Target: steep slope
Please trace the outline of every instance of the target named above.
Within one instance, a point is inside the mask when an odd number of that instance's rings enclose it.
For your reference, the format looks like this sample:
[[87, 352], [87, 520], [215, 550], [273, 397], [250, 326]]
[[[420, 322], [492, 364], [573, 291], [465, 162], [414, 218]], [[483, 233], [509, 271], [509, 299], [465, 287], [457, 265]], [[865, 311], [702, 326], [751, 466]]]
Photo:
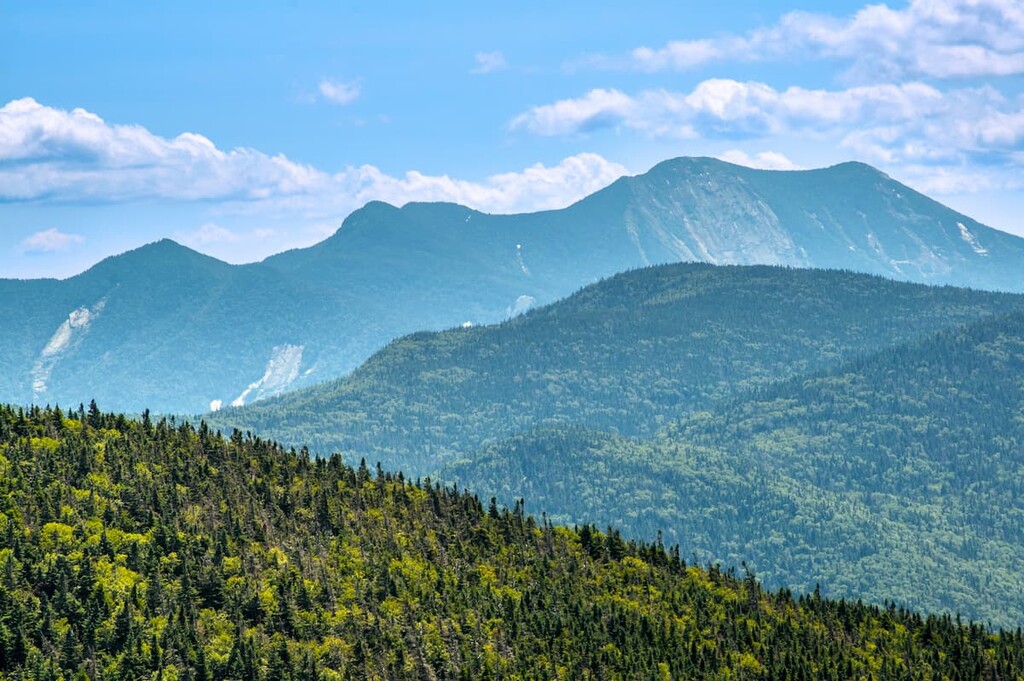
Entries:
[[700, 264], [664, 265], [626, 273], [587, 288], [565, 300], [496, 326], [415, 334], [392, 343], [349, 377], [213, 416], [212, 424], [249, 429], [325, 454], [339, 450], [357, 460], [361, 455], [420, 475], [435, 471], [441, 462], [497, 439], [542, 425], [570, 424], [634, 435], [652, 435], [662, 424], [753, 386], [831, 366], [860, 355], [996, 313], [1023, 309], [1024, 296], [915, 285], [852, 273], [761, 267], [718, 267]]
[[[288, 280], [274, 270], [255, 266], [231, 266], [167, 240], [106, 260], [82, 274], [62, 282], [1, 282], [10, 295], [0, 297], [0, 317], [18, 321], [3, 328], [5, 365], [0, 392], [10, 400], [74, 404], [100, 398], [124, 408], [164, 410], [180, 409], [184, 403], [207, 409], [214, 400], [229, 404], [255, 383], [246, 396], [255, 397], [278, 381], [311, 365], [317, 360], [316, 342], [346, 322], [356, 302], [336, 296], [315, 295], [300, 283]], [[303, 356], [305, 345], [314, 345], [313, 351]]]
[[638, 247], [655, 254], [651, 261], [697, 260], [723, 264], [782, 264], [801, 267], [841, 268], [878, 274], [904, 280], [1021, 291], [1019, 272], [1024, 240], [987, 227], [949, 209], [862, 163], [845, 163], [820, 170], [788, 172], [759, 171], [708, 159], [677, 159], [660, 164], [644, 175], [623, 180], [632, 193], [626, 215], [638, 234]]
[[692, 567], [661, 547], [624, 542], [617, 533], [557, 528], [493, 505], [486, 511], [475, 498], [428, 484], [411, 485], [389, 474], [345, 467], [338, 459], [314, 461], [259, 439], [214, 436], [206, 428], [130, 421], [94, 410], [71, 414], [35, 409], [25, 414], [3, 407], [0, 416], [0, 674], [19, 679], [93, 678], [288, 681], [293, 679], [502, 678], [792, 678], [851, 679], [1015, 678], [1024, 672], [1024, 636], [907, 612], [762, 590], [755, 580]]
[[[477, 309], [500, 313], [518, 293], [542, 297], [546, 303], [596, 279], [644, 265], [698, 260], [715, 264], [774, 264], [798, 267], [843, 268], [912, 281], [1020, 291], [1024, 239], [988, 228], [926, 197], [865, 164], [849, 163], [812, 171], [763, 171], [707, 158], [680, 158], [662, 162], [643, 175], [625, 178], [563, 210], [521, 215], [488, 215], [453, 204], [409, 204], [400, 209], [376, 202], [353, 214], [334, 237], [314, 247], [269, 258], [266, 263], [286, 272], [321, 282], [343, 281], [348, 285], [380, 280], [374, 262], [402, 278], [400, 285], [408, 295], [423, 295], [414, 281], [476, 276], [482, 284], [506, 287], [505, 301], [476, 299]], [[483, 292], [450, 290], [440, 284], [441, 295], [479, 297]]]
[[[376, 201], [349, 215], [335, 235], [316, 246], [277, 255], [259, 264], [233, 268], [164, 242], [103, 262], [91, 272], [65, 281], [0, 281], [0, 398], [23, 403], [33, 399], [72, 404], [100, 395], [107, 404], [136, 412], [145, 407], [178, 412], [202, 412], [216, 399], [226, 404], [245, 394], [247, 400], [344, 376], [393, 339], [415, 331], [494, 322], [564, 297], [586, 285], [628, 269], [681, 261], [843, 268], [915, 281], [1021, 292], [1024, 240], [986, 227], [923, 196], [863, 164], [850, 163], [820, 170], [791, 172], [753, 170], [706, 158], [668, 160], [641, 176], [625, 178], [563, 210], [517, 215], [487, 215], [458, 205], [411, 203], [399, 209]], [[130, 304], [118, 304], [129, 292], [140, 292]]]
[[653, 439], [642, 443], [593, 432], [549, 430], [522, 435], [453, 464], [443, 476], [477, 491], [506, 499], [526, 497], [530, 509], [562, 522], [614, 522], [629, 535], [681, 540], [702, 560], [747, 561], [767, 583], [809, 589], [819, 582], [827, 594], [878, 601], [891, 597], [919, 609], [955, 611], [1010, 627], [1024, 622], [1024, 578], [1017, 567], [1024, 562], [1024, 315], [1014, 314], [947, 331], [925, 341], [882, 352], [819, 375], [792, 379], [670, 426]]

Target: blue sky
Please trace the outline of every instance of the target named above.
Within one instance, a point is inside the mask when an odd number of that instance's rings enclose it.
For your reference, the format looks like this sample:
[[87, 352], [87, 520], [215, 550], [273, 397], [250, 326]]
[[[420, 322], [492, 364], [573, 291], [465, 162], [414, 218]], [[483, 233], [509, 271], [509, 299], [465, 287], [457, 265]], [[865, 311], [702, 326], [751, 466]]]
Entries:
[[334, 232], [347, 214], [367, 201], [452, 200], [497, 213], [563, 206], [625, 174], [641, 173], [660, 160], [681, 155], [710, 155], [755, 166], [783, 169], [816, 167], [859, 159], [997, 228], [1024, 235], [1024, 6], [1017, 0], [932, 0], [894, 4], [742, 2], [694, 3], [666, 2], [457, 3], [255, 2], [0, 2], [0, 277], [69, 276], [106, 256], [167, 236], [234, 263], [255, 260], [284, 248], [310, 244]]

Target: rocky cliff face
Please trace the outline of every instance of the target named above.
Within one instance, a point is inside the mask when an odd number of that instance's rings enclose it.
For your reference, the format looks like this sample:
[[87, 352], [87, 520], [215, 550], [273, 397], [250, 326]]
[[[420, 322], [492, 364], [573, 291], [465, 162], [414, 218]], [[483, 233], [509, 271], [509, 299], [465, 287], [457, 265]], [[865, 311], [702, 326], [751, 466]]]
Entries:
[[626, 227], [642, 259], [664, 261], [691, 259], [720, 264], [780, 264], [798, 267], [846, 268], [922, 283], [951, 283], [984, 288], [1020, 290], [1024, 240], [987, 227], [936, 202], [862, 163], [848, 163], [820, 170], [788, 172], [757, 171], [709, 159], [678, 159], [663, 163], [642, 176], [621, 180], [630, 188], [631, 198], [626, 207]]

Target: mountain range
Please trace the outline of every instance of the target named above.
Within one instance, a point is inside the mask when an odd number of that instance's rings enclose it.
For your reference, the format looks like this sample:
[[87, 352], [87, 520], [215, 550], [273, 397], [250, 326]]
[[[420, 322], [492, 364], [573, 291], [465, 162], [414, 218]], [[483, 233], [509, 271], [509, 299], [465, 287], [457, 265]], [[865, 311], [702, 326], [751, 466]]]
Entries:
[[442, 477], [485, 495], [528, 500], [529, 508], [561, 523], [600, 522], [619, 528], [629, 536], [656, 537], [681, 544], [698, 560], [750, 566], [764, 582], [806, 592], [821, 584], [822, 593], [877, 602], [892, 598], [915, 609], [950, 612], [1012, 628], [1024, 620], [1024, 580], [1018, 568], [1024, 561], [1024, 487], [1024, 390], [1020, 378], [1024, 365], [1024, 315], [1015, 313], [944, 331], [928, 339], [891, 348], [823, 372], [786, 380], [672, 422], [653, 437], [640, 440], [564, 426], [521, 433], [450, 462]]
[[677, 263], [627, 272], [584, 289], [571, 297], [494, 326], [414, 334], [393, 342], [348, 377], [206, 417], [211, 427], [249, 431], [324, 455], [338, 451], [355, 463], [362, 457], [417, 476], [430, 475], [511, 504], [517, 501], [561, 524], [605, 523], [633, 537], [677, 543], [698, 562], [745, 563], [769, 584], [849, 598], [891, 599], [929, 611], [953, 611], [1009, 627], [1024, 620], [1024, 580], [1014, 567], [1024, 561], [1020, 480], [1024, 467], [1024, 394], [1019, 376], [1024, 365], [1024, 296], [899, 282], [853, 272]]
[[232, 266], [165, 240], [104, 261], [80, 275], [64, 280], [0, 280], [0, 342], [6, 350], [0, 360], [0, 399], [17, 403], [77, 404], [94, 398], [113, 409], [193, 413], [254, 400], [345, 375], [392, 339], [416, 331], [496, 322], [561, 298], [586, 285], [629, 269], [679, 261], [850, 269], [910, 281], [1020, 292], [1024, 240], [984, 226], [935, 202], [866, 165], [853, 162], [815, 171], [759, 171], [705, 158], [679, 158], [659, 164], [643, 175], [625, 178], [565, 209], [518, 215], [490, 215], [452, 204], [409, 204], [401, 208], [374, 201], [348, 217], [334, 236], [313, 247], [282, 253], [256, 264]]
[[281, 679], [302, 678], [1014, 678], [1024, 666], [1024, 505], [1024, 240], [978, 224], [860, 163], [790, 173], [752, 170], [709, 159], [676, 159], [614, 184], [561, 211], [493, 216], [452, 204], [366, 205], [323, 242], [247, 265], [230, 265], [167, 240], [113, 257], [68, 280], [0, 281], [0, 632], [0, 676], [25, 679], [107, 678]]
[[504, 437], [543, 426], [566, 425], [609, 431], [626, 436], [649, 436], [674, 419], [780, 380], [836, 366], [846, 361], [986, 317], [1024, 309], [1024, 295], [912, 284], [856, 273], [761, 266], [718, 266], [678, 263], [631, 271], [594, 284], [567, 298], [496, 325], [413, 334], [394, 341], [346, 377], [206, 417], [213, 426], [249, 430], [326, 455], [336, 451], [381, 462], [414, 475], [435, 474], [441, 464]]

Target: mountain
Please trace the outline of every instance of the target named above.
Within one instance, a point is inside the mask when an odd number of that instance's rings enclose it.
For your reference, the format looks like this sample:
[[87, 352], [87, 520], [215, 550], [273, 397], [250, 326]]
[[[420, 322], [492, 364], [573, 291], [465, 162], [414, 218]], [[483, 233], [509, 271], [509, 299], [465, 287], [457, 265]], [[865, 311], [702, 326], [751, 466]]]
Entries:
[[210, 416], [210, 426], [254, 431], [324, 455], [336, 450], [355, 463], [362, 457], [417, 475], [429, 474], [510, 504], [523, 497], [530, 509], [565, 525], [592, 521], [619, 527], [627, 536], [676, 542], [701, 561], [747, 562], [768, 584], [810, 590], [820, 583], [827, 594], [880, 602], [888, 597], [930, 611], [956, 611], [1009, 626], [1024, 621], [1024, 581], [1012, 567], [1024, 560], [1020, 475], [1024, 465], [1018, 331], [1024, 296], [910, 284], [851, 272], [680, 264], [634, 270], [583, 289], [571, 297], [494, 326], [415, 334], [392, 343], [349, 377]]
[[842, 268], [912, 281], [1021, 292], [1024, 240], [984, 226], [921, 195], [863, 164], [849, 163], [820, 170], [783, 172], [748, 169], [707, 158], [682, 158], [664, 162], [641, 176], [625, 178], [565, 209], [520, 215], [488, 215], [458, 205], [411, 203], [399, 209], [376, 201], [348, 216], [336, 234], [314, 247], [278, 254], [259, 264], [231, 267], [165, 241], [107, 260], [82, 275], [62, 281], [0, 281], [0, 344], [6, 349], [0, 364], [0, 400], [74, 404], [98, 397], [113, 408], [196, 413], [213, 405], [247, 401], [345, 375], [392, 339], [416, 331], [495, 322], [566, 296], [588, 284], [629, 269], [679, 261]]
[[619, 533], [557, 527], [492, 503], [485, 509], [475, 497], [427, 482], [409, 484], [400, 475], [344, 466], [337, 457], [315, 461], [264, 440], [235, 434], [226, 439], [205, 428], [103, 414], [94, 405], [87, 411], [0, 408], [0, 673], [5, 678], [31, 680], [83, 678], [287, 681], [302, 679], [491, 679], [505, 678], [848, 679], [1018, 678], [1024, 671], [1024, 638], [1019, 631], [1003, 633], [948, 617], [922, 616], [905, 610], [763, 590], [753, 577], [687, 565], [675, 549], [623, 540]]
[[[646, 265], [690, 261], [718, 264], [774, 264], [801, 267], [849, 269], [904, 280], [1019, 291], [1024, 241], [960, 215], [865, 164], [852, 162], [812, 171], [770, 171], [747, 168], [708, 158], [678, 158], [659, 164], [643, 175], [624, 178], [565, 209], [524, 215], [487, 215], [458, 205], [411, 203], [400, 209], [376, 202], [353, 214], [336, 236], [312, 248], [268, 258], [268, 264], [314, 281], [378, 279], [376, 265], [409, 275], [391, 283], [414, 295], [419, 278], [438, 281], [447, 276], [480, 277], [480, 284], [508, 287], [509, 294], [558, 295], [569, 279], [573, 288], [617, 272]], [[440, 295], [480, 295], [440, 286]], [[485, 310], [495, 311], [493, 302], [476, 301]]]
[[[0, 318], [13, 321], [0, 330], [4, 346], [0, 394], [20, 402], [77, 404], [95, 398], [139, 412], [145, 407], [164, 412], [188, 405], [209, 409], [213, 399], [228, 403], [244, 394], [254, 397], [262, 390], [286, 385], [317, 358], [315, 347], [305, 351], [304, 338], [314, 342], [346, 322], [356, 301], [315, 292], [273, 270], [262, 266], [232, 266], [166, 240], [101, 262], [86, 272], [64, 281], [0, 282]], [[314, 323], [319, 317], [330, 330], [322, 330]]]
[[741, 267], [678, 263], [632, 271], [587, 287], [571, 297], [497, 325], [410, 335], [392, 343], [347, 377], [208, 417], [214, 426], [255, 431], [324, 454], [340, 450], [356, 462], [362, 456], [420, 475], [434, 473], [443, 462], [474, 452], [490, 442], [538, 427], [565, 424], [635, 436], [652, 435], [667, 422], [773, 381], [836, 366], [851, 359], [988, 316], [1024, 309], [1024, 296], [904, 283], [862, 274], [759, 266]]
[[1012, 628], [1024, 620], [1024, 504], [1024, 315], [1019, 312], [944, 331], [930, 338], [856, 359], [834, 369], [763, 387], [667, 426], [654, 437], [641, 442], [609, 434], [562, 428], [523, 433], [451, 464], [443, 476], [486, 495], [527, 500], [530, 508], [558, 522], [612, 522], [629, 536], [663, 537], [666, 542], [679, 542], [702, 561], [746, 562], [767, 583], [805, 590], [820, 584], [824, 594], [880, 601], [889, 597], [919, 610], [956, 612]]

